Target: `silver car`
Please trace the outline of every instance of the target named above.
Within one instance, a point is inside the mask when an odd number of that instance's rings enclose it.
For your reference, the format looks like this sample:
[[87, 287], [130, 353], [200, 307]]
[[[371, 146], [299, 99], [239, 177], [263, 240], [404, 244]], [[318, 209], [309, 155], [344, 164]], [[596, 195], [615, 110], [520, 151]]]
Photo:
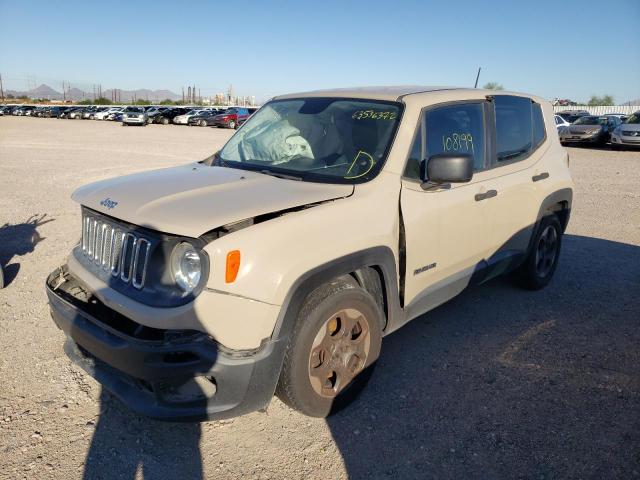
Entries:
[[147, 115], [146, 115], [143, 107], [139, 107], [129, 106], [124, 109], [122, 121], [123, 126], [135, 125], [139, 125], [146, 126], [147, 122]]
[[611, 135], [611, 145], [613, 149], [618, 149], [624, 146], [635, 147], [640, 147], [640, 109], [628, 117], [626, 121], [615, 128]]

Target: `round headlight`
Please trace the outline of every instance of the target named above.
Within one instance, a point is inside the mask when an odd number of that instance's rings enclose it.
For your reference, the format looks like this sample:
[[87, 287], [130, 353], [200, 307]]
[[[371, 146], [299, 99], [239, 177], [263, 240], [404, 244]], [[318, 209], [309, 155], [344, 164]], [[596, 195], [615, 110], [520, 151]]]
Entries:
[[202, 262], [199, 254], [193, 246], [186, 242], [176, 245], [171, 256], [171, 270], [176, 283], [181, 288], [187, 293], [191, 293], [196, 288], [200, 281], [202, 272]]

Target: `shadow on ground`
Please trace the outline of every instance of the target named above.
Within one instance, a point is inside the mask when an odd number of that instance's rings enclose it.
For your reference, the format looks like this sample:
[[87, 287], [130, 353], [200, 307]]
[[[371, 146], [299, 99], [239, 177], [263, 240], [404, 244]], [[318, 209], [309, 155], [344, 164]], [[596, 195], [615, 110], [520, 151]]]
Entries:
[[[581, 236], [565, 235], [559, 268], [551, 285], [541, 292], [527, 292], [514, 287], [506, 280], [498, 280], [470, 290], [385, 339], [381, 360], [367, 389], [355, 404], [326, 420], [351, 478], [632, 478], [640, 467], [640, 247]], [[138, 468], [145, 478], [201, 478], [200, 425], [156, 422], [133, 414], [104, 391], [101, 397], [101, 414], [86, 461], [85, 478], [133, 478]]]
[[160, 422], [136, 415], [130, 411], [103, 388], [100, 397], [101, 412], [85, 462], [84, 479], [93, 480], [120, 478], [125, 480], [137, 478], [198, 480], [203, 478], [202, 462], [199, 444], [201, 435], [201, 427], [199, 423], [182, 423]]
[[14, 257], [26, 255], [34, 251], [36, 245], [45, 239], [38, 231], [38, 228], [47, 223], [54, 221], [54, 219], [46, 219], [46, 214], [32, 216], [23, 223], [15, 224], [6, 223], [0, 227], [0, 267], [4, 274], [4, 283], [0, 274], [0, 288], [7, 286], [16, 278], [20, 269], [20, 263], [16, 262], [10, 263]]
[[327, 420], [351, 478], [635, 478], [640, 472], [640, 247], [582, 236], [565, 235], [559, 268], [551, 285], [538, 293], [513, 288], [506, 278], [470, 290], [384, 339], [381, 359], [370, 384], [356, 404]]

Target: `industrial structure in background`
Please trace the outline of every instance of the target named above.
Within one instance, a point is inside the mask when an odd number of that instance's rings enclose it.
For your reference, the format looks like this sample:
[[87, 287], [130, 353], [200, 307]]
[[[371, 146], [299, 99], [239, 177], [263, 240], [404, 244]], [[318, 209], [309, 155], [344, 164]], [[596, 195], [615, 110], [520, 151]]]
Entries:
[[[159, 103], [163, 102], [189, 104], [195, 105], [250, 106], [256, 106], [256, 99], [254, 95], [246, 96], [236, 95], [231, 84], [225, 93], [211, 93], [216, 90], [209, 88], [203, 89], [210, 94], [203, 95], [200, 87], [193, 84], [183, 87], [180, 95], [169, 90], [163, 89], [158, 90], [142, 89], [135, 90], [109, 89], [104, 90], [101, 83], [72, 86], [71, 82], [64, 80], [60, 81], [61, 91], [43, 83], [37, 86], [34, 76], [29, 76], [27, 84], [27, 90], [5, 90], [0, 75], [0, 101], [14, 100], [61, 103], [85, 102], [89, 101], [102, 104], [109, 102], [114, 104], [125, 103]], [[95, 102], [99, 99], [103, 101]]]

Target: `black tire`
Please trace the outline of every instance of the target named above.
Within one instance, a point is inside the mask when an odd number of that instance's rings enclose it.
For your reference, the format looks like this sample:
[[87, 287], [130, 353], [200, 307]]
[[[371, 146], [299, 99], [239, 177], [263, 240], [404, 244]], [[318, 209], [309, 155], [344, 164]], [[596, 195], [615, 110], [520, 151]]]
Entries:
[[[371, 295], [352, 281], [341, 278], [320, 286], [307, 297], [299, 312], [286, 352], [276, 394], [281, 400], [292, 408], [306, 415], [314, 417], [326, 417], [342, 409], [354, 401], [370, 379], [380, 353], [384, 315]], [[368, 342], [368, 351], [364, 358], [344, 353], [340, 360], [345, 370], [352, 368], [357, 372], [346, 386], [335, 387], [338, 393], [333, 396], [322, 396], [312, 384], [312, 364], [313, 358], [314, 344], [323, 331], [333, 321], [334, 317], [347, 309], [359, 313], [368, 328], [360, 331], [367, 331], [368, 337], [359, 338], [356, 330], [348, 330], [349, 322], [345, 321], [344, 326], [339, 326], [328, 335], [335, 336], [337, 342]], [[322, 360], [331, 371], [331, 362], [335, 361], [333, 353], [327, 353]], [[355, 357], [357, 367], [350, 366]], [[356, 341], [352, 334], [356, 331]], [[333, 373], [337, 377], [337, 368]], [[326, 386], [319, 385], [321, 390]]]
[[128, 124], [124, 122], [122, 122], [122, 126], [128, 126]]
[[169, 119], [167, 118], [163, 118], [161, 122], [162, 122], [163, 125], [168, 125], [169, 123]]
[[621, 149], [621, 147], [619, 145], [615, 144], [612, 143], [610, 146], [611, 150], [616, 151], [620, 151]]
[[551, 281], [556, 269], [561, 248], [562, 234], [562, 228], [559, 220], [556, 215], [550, 215], [543, 218], [535, 234], [530, 251], [526, 259], [520, 267], [514, 272], [516, 281], [521, 287], [533, 290], [538, 290], [543, 288]]
[[207, 125], [207, 124], [206, 120], [200, 120], [199, 122], [199, 126], [204, 127], [208, 126]]

